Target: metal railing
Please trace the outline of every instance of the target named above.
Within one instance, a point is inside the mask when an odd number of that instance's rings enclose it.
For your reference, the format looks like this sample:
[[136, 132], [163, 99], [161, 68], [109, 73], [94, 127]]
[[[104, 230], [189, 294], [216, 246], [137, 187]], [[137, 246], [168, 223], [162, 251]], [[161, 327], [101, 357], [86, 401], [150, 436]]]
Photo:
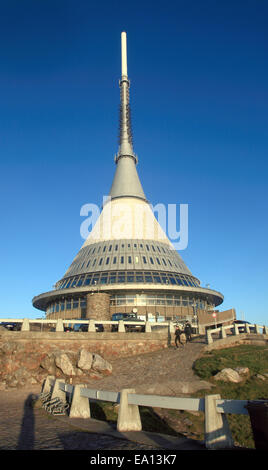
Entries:
[[[218, 328], [211, 329], [207, 329], [206, 334], [206, 341], [208, 345], [213, 343], [215, 339], [224, 339], [231, 336], [237, 336], [243, 333], [252, 334], [250, 333], [264, 335], [268, 335], [268, 327], [264, 325], [253, 324], [245, 323], [235, 323], [231, 325], [222, 326]], [[213, 335], [217, 335], [217, 338], [213, 338]]]
[[204, 444], [206, 448], [211, 449], [234, 448], [232, 437], [225, 414], [238, 414], [247, 415], [247, 400], [227, 400], [221, 399], [220, 395], [208, 395], [203, 398], [194, 398], [136, 394], [134, 389], [126, 389], [118, 392], [90, 389], [83, 385], [73, 385], [65, 383], [63, 379], [56, 379], [52, 376], [48, 376], [43, 386], [42, 394], [47, 398], [49, 393], [51, 402], [56, 396], [61, 400], [63, 408], [66, 403], [69, 405], [65, 407], [65, 413], [71, 418], [86, 418], [90, 419], [90, 401], [105, 401], [119, 404], [117, 424], [117, 430], [121, 432], [132, 431], [141, 431], [142, 427], [139, 412], [139, 406], [190, 411], [198, 411], [204, 413], [204, 425], [205, 439]]

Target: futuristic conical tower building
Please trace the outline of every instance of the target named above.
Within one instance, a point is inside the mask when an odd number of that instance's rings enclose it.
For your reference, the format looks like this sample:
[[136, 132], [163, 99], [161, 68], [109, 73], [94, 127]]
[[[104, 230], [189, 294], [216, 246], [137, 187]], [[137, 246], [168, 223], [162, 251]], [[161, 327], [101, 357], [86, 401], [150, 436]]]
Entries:
[[46, 311], [47, 318], [91, 318], [99, 320], [110, 320], [113, 313], [134, 311], [141, 316], [162, 316], [168, 319], [207, 315], [208, 311], [222, 303], [224, 297], [220, 293], [200, 286], [200, 282], [189, 270], [169, 240], [156, 219], [144, 193], [137, 171], [137, 157], [133, 151], [129, 98], [129, 83], [127, 67], [126, 32], [121, 33], [122, 75], [120, 82], [120, 138], [119, 151], [115, 158], [116, 170], [108, 198], [94, 227], [69, 268], [60, 281], [57, 282], [53, 291], [44, 293], [33, 299], [33, 305], [37, 308]]

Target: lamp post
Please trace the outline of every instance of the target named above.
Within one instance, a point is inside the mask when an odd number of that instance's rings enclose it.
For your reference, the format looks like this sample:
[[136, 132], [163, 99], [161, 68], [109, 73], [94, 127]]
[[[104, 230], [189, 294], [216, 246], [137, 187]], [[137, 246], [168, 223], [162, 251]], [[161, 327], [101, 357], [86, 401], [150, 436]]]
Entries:
[[192, 305], [193, 309], [193, 314], [196, 326], [196, 330], [197, 334], [199, 334], [199, 330], [198, 317], [197, 307], [197, 303], [194, 301]]

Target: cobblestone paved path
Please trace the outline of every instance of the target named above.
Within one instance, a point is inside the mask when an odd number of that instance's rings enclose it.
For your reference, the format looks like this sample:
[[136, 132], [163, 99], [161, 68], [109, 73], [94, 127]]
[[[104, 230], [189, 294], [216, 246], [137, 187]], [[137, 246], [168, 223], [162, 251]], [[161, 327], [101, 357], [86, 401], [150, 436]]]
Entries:
[[0, 450], [88, 450], [103, 449], [115, 450], [152, 449], [152, 447], [139, 444], [122, 439], [114, 438], [110, 436], [85, 432], [70, 426], [63, 420], [58, 419], [46, 413], [44, 409], [34, 408], [31, 405], [33, 395], [40, 393], [40, 386], [35, 388], [12, 391], [0, 391]]

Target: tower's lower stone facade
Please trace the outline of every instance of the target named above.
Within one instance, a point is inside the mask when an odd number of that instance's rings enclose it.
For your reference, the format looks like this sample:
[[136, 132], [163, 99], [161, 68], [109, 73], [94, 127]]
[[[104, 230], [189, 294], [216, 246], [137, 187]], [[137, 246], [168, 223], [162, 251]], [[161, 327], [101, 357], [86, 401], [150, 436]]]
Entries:
[[100, 292], [102, 293], [96, 292], [98, 293], [91, 293], [87, 294], [86, 299], [86, 319], [103, 320], [111, 320], [110, 307], [110, 295], [106, 293]]

